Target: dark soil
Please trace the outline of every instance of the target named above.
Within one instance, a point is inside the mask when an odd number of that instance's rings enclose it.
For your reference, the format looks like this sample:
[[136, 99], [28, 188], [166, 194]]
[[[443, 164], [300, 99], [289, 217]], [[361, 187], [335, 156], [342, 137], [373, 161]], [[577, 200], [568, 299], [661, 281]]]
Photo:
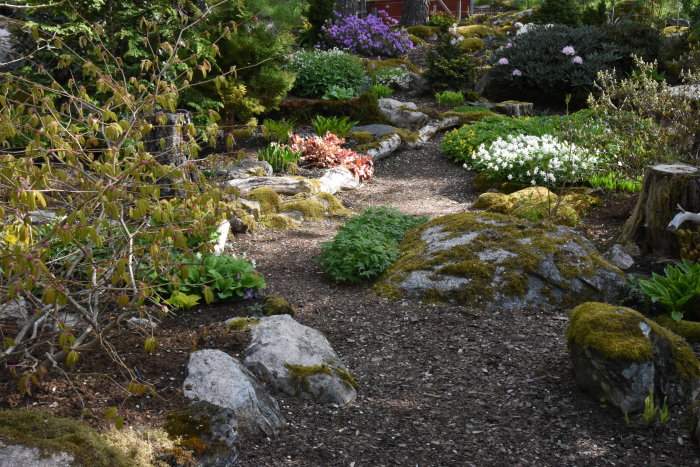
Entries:
[[[240, 465], [378, 466], [385, 465], [630, 465], [678, 466], [700, 464], [700, 454], [686, 427], [688, 407], [671, 408], [672, 419], [667, 426], [644, 427], [638, 414], [627, 425], [623, 414], [582, 392], [575, 382], [564, 339], [568, 310], [523, 310], [516, 312], [494, 312], [467, 306], [430, 306], [411, 301], [390, 302], [371, 294], [371, 283], [352, 286], [335, 285], [324, 273], [317, 261], [321, 242], [331, 240], [343, 220], [307, 222], [301, 228], [284, 232], [265, 230], [236, 237], [232, 253], [252, 258], [268, 282], [267, 296], [281, 295], [297, 308], [297, 320], [323, 332], [359, 382], [358, 399], [344, 407], [322, 406], [275, 393], [289, 426], [273, 439], [250, 439], [242, 442]], [[118, 406], [129, 427], [162, 425], [167, 413], [185, 404], [181, 391], [187, 357], [192, 349], [217, 348], [239, 357], [247, 342], [246, 332], [227, 331], [217, 323], [234, 316], [251, 314], [257, 302], [245, 301], [206, 307], [165, 317], [155, 334], [159, 341], [158, 352], [151, 356], [143, 350], [143, 337], [127, 328], [113, 341], [126, 366], [137, 371], [144, 382], [154, 385], [156, 395], [130, 396], [118, 383], [124, 380], [118, 364], [104, 357], [86, 359], [66, 379], [59, 372], [41, 381], [30, 396], [16, 393], [16, 380], [6, 374], [0, 382], [1, 407], [40, 407], [62, 415], [78, 417], [87, 409], [86, 421], [105, 429], [101, 415], [109, 406]], [[391, 205], [409, 214], [435, 216], [467, 210], [476, 196], [471, 186], [473, 174], [446, 160], [439, 151], [439, 137], [420, 150], [404, 151], [376, 162], [376, 178], [354, 191], [340, 195], [343, 202], [354, 211], [370, 205]], [[601, 247], [609, 245], [629, 211], [630, 195], [605, 195], [605, 207], [594, 208], [580, 229]]]

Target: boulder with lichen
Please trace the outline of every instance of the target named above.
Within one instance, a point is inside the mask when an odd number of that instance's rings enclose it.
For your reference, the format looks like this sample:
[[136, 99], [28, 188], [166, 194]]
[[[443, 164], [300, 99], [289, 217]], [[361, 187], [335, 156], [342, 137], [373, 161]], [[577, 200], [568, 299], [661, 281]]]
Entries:
[[434, 303], [453, 303], [503, 310], [573, 305], [592, 300], [614, 301], [624, 292], [625, 280], [621, 271], [607, 263], [588, 240], [573, 230], [557, 225], [536, 225], [526, 220], [495, 213], [464, 212], [436, 218], [408, 232], [400, 246], [401, 258], [386, 271], [375, 286], [376, 292], [389, 298], [415, 298]]
[[580, 386], [596, 398], [603, 398], [609, 403], [629, 413], [644, 411], [645, 400], [652, 392], [656, 403], [661, 404], [665, 399], [669, 406], [691, 402], [696, 396], [700, 387], [700, 364], [693, 351], [682, 338], [632, 309], [603, 303], [588, 302], [578, 306], [572, 310], [566, 336], [576, 379]]

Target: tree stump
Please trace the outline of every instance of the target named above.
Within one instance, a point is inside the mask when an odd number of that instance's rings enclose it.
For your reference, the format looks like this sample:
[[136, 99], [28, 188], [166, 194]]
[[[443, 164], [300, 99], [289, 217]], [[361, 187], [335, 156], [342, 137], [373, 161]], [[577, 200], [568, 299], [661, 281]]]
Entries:
[[680, 163], [678, 164], [662, 164], [646, 167], [643, 186], [631, 215], [624, 225], [617, 243], [624, 244], [631, 242], [637, 243], [642, 249], [658, 255], [673, 257], [679, 257], [679, 246], [675, 233], [666, 228], [675, 215], [679, 205], [688, 211], [700, 212], [700, 168]]

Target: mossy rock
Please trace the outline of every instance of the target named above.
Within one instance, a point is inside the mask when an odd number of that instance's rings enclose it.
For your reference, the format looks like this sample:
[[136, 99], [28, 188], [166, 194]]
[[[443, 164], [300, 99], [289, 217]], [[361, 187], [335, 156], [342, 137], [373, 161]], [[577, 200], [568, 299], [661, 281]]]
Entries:
[[470, 37], [462, 40], [459, 45], [459, 49], [463, 52], [475, 52], [480, 50], [484, 48], [484, 43], [483, 39], [476, 37]]
[[257, 318], [249, 317], [236, 317], [225, 321], [224, 324], [227, 329], [234, 331], [244, 331], [249, 329], [259, 323], [261, 321]]
[[294, 307], [285, 299], [282, 297], [269, 297], [265, 302], [263, 306], [263, 311], [266, 316], [269, 316], [283, 314], [294, 316], [296, 311]]
[[400, 245], [401, 257], [380, 277], [374, 291], [388, 298], [414, 298], [435, 303], [453, 303], [499, 309], [544, 308], [563, 305], [567, 306], [593, 299], [615, 300], [624, 292], [625, 282], [622, 272], [605, 261], [587, 239], [576, 232], [562, 226], [533, 224], [525, 220], [501, 214], [465, 212], [437, 218], [408, 232]]
[[412, 34], [409, 34], [408, 38], [413, 44], [416, 47], [422, 46], [427, 44], [427, 41], [419, 37]]
[[302, 219], [293, 216], [288, 213], [282, 213], [280, 214], [270, 214], [261, 216], [258, 221], [259, 225], [269, 229], [278, 230], [285, 230], [299, 228]]
[[581, 221], [579, 213], [588, 209], [594, 201], [586, 199], [584, 195], [577, 194], [564, 196], [560, 201], [558, 195], [543, 187], [529, 187], [508, 195], [499, 193], [485, 193], [479, 196], [473, 206], [474, 208], [497, 213], [508, 214], [535, 222], [548, 219], [558, 224], [569, 226], [577, 226]]
[[366, 144], [373, 140], [375, 137], [373, 133], [368, 131], [355, 131], [348, 134], [348, 139], [353, 139], [359, 144]]
[[305, 199], [298, 199], [286, 202], [279, 205], [278, 209], [280, 213], [286, 213], [299, 212], [307, 220], [321, 220], [327, 217], [344, 217], [352, 214], [352, 212], [344, 207], [336, 197], [328, 193], [323, 192]]
[[474, 24], [476, 25], [461, 26], [457, 28], [457, 33], [466, 38], [481, 37], [494, 34], [494, 30], [490, 27], [482, 24]]
[[437, 35], [439, 32], [439, 28], [431, 26], [423, 25], [419, 25], [417, 26], [413, 26], [406, 28], [407, 32], [411, 35], [413, 35], [425, 40], [427, 40], [432, 37]]
[[670, 316], [664, 314], [656, 317], [655, 321], [662, 326], [668, 329], [674, 333], [684, 338], [688, 341], [696, 344], [700, 344], [700, 322], [696, 321], [691, 321], [685, 320], [677, 321]]
[[248, 200], [255, 201], [260, 204], [260, 211], [261, 215], [276, 213], [281, 202], [280, 195], [270, 188], [266, 187], [262, 187], [252, 190], [246, 197]]
[[475, 111], [463, 112], [451, 110], [451, 111], [444, 112], [438, 115], [438, 118], [456, 117], [459, 118], [461, 124], [468, 124], [473, 123], [482, 119], [488, 116], [492, 116], [497, 115], [489, 110], [479, 111]]
[[644, 410], [644, 401], [652, 391], [659, 405], [666, 397], [669, 405], [690, 402], [696, 395], [700, 380], [700, 364], [693, 351], [681, 337], [632, 309], [599, 302], [590, 302], [579, 305], [571, 311], [566, 335], [576, 379], [581, 386], [597, 398], [605, 397], [606, 401], [626, 412], [635, 412]]
[[36, 410], [0, 410], [0, 439], [4, 442], [11, 445], [15, 444], [37, 449], [44, 455], [48, 457], [55, 454], [66, 453], [74, 458], [70, 465], [90, 467], [129, 467], [133, 465], [130, 458], [123, 452], [113, 446], [101, 435], [95, 430], [76, 420], [54, 416], [47, 412]]

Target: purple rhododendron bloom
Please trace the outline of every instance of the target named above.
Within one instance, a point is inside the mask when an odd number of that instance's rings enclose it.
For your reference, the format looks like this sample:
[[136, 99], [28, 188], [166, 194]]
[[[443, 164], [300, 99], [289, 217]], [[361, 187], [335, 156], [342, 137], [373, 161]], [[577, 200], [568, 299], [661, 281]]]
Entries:
[[512, 75], [517, 76], [522, 76], [522, 71], [518, 69], [514, 69], [512, 73]]
[[575, 53], [575, 51], [573, 47], [571, 46], [567, 46], [563, 48], [561, 52], [566, 55], [574, 55]]
[[502, 65], [506, 65], [510, 63], [509, 62], [508, 59], [504, 57], [498, 60], [498, 64]]
[[582, 64], [583, 62], [583, 61], [582, 57], [578, 56], [576, 56], [571, 59], [572, 63], [578, 64]]
[[358, 18], [354, 16], [343, 16], [335, 11], [336, 19], [331, 23], [327, 23], [322, 29], [325, 34], [324, 46], [329, 48], [335, 46], [341, 47], [353, 53], [370, 57], [378, 56], [393, 57], [399, 56], [413, 48], [413, 44], [408, 38], [408, 32], [404, 29], [394, 30], [390, 29], [399, 22], [389, 16], [385, 11], [380, 11], [375, 15], [370, 14], [363, 18]]

